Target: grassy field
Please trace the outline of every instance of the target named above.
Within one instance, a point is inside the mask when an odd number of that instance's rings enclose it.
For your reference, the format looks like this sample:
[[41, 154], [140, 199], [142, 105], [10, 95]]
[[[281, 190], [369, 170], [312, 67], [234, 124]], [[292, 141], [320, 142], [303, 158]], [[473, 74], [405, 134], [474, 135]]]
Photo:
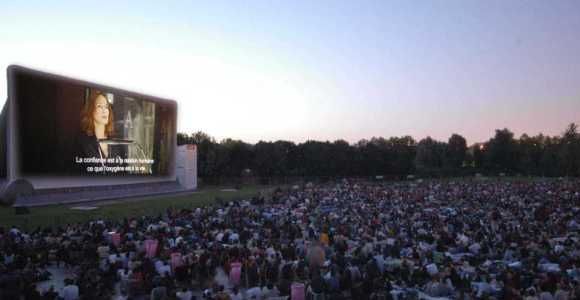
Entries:
[[[25, 215], [15, 215], [15, 210], [11, 207], [0, 206], [0, 227], [17, 226], [22, 229], [29, 231], [39, 227], [43, 228], [89, 221], [95, 219], [118, 220], [128, 217], [148, 215], [157, 215], [164, 212], [168, 208], [194, 208], [214, 204], [216, 199], [231, 200], [237, 200], [248, 199], [261, 193], [268, 194], [273, 188], [269, 186], [245, 186], [241, 189], [236, 191], [223, 191], [224, 187], [209, 187], [201, 189], [196, 193], [185, 195], [163, 196], [131, 199], [99, 203], [56, 205], [30, 208], [30, 213]], [[79, 205], [99, 207], [94, 210], [85, 211], [70, 209]]]

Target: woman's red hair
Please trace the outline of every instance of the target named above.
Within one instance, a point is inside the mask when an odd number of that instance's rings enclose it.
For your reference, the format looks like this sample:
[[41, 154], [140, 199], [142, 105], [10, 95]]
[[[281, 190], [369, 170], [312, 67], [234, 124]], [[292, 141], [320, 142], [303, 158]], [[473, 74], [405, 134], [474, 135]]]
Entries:
[[[94, 89], [90, 89], [88, 100], [84, 106], [81, 112], [81, 130], [89, 136], [95, 135], [94, 120], [93, 116], [96, 109], [96, 100], [99, 96], [103, 96], [107, 99], [106, 95], [100, 91]], [[105, 133], [110, 137], [113, 133], [113, 113], [109, 104], [109, 109], [108, 122], [105, 128]]]

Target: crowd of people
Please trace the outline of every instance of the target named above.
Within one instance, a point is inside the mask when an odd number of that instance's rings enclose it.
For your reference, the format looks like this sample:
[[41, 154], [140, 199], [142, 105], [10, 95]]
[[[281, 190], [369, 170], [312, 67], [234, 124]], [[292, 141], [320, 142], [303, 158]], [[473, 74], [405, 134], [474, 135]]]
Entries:
[[[378, 182], [344, 179], [322, 184], [307, 184], [277, 190], [269, 199], [257, 198], [192, 209], [168, 210], [160, 216], [145, 216], [118, 221], [96, 220], [86, 223], [25, 232], [16, 227], [0, 229], [0, 299], [136, 299], [193, 299], [194, 294], [206, 299], [434, 299], [580, 299], [580, 180], [543, 179], [520, 181], [498, 180], [437, 180], [397, 182]], [[63, 289], [37, 291], [34, 284], [50, 276], [45, 270], [50, 264], [71, 270]]]

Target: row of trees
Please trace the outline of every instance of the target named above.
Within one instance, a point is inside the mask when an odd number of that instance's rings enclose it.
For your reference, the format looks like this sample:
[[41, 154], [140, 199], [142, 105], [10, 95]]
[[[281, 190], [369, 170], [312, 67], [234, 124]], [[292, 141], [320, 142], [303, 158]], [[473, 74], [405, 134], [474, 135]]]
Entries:
[[411, 136], [364, 139], [354, 144], [339, 140], [333, 142], [309, 141], [297, 144], [289, 141], [263, 142], [251, 145], [240, 140], [226, 139], [218, 142], [206, 133], [198, 132], [190, 135], [179, 133], [177, 137], [178, 144], [196, 144], [198, 148], [198, 175], [205, 180], [238, 177], [245, 174], [264, 177], [307, 176], [374, 176], [378, 175], [401, 178], [411, 174], [435, 176], [452, 176], [479, 173], [495, 174], [499, 173], [544, 176], [580, 176], [580, 136], [576, 124], [570, 124], [561, 135], [552, 137], [541, 135], [531, 137], [524, 134], [517, 140], [509, 129], [496, 130], [494, 137], [484, 143], [475, 144], [468, 147], [465, 138], [455, 133], [446, 141], [440, 141], [427, 137], [417, 142]]

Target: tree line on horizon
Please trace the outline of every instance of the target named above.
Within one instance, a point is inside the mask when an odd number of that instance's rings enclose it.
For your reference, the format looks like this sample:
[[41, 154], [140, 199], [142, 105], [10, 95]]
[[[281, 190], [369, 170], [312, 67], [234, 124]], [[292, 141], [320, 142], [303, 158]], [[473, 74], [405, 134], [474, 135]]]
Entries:
[[273, 142], [261, 141], [255, 144], [229, 138], [218, 142], [208, 134], [200, 131], [192, 134], [177, 133], [177, 144], [196, 144], [198, 151], [198, 177], [207, 182], [218, 182], [222, 179], [249, 176], [268, 178], [299, 176], [300, 177], [318, 177], [383, 176], [387, 178], [405, 178], [410, 175], [425, 177], [445, 177], [473, 175], [478, 173], [497, 176], [498, 174], [532, 176], [580, 176], [580, 137], [577, 124], [571, 123], [560, 136], [547, 136], [540, 134], [533, 136], [523, 134], [518, 138], [507, 128], [495, 130], [495, 135], [486, 142], [468, 146], [464, 137], [455, 133], [446, 141], [439, 141], [429, 137], [417, 141], [410, 136], [363, 139], [353, 144], [340, 139], [333, 142], [310, 140], [302, 143], [280, 140]]

